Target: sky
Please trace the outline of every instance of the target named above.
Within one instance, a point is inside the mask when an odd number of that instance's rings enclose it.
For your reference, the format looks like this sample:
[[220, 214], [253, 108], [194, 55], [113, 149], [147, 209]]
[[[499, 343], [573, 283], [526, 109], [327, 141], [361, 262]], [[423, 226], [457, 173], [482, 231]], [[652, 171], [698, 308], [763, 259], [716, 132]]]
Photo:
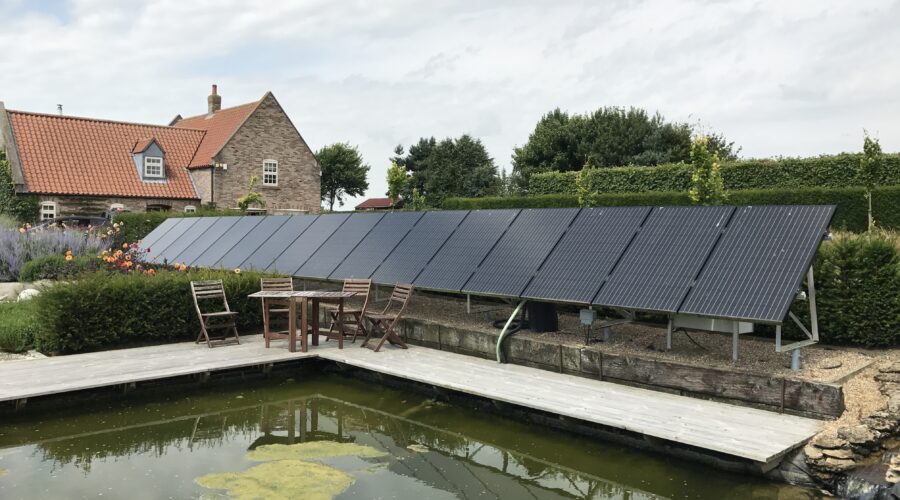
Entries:
[[744, 157], [808, 156], [861, 150], [864, 129], [879, 139], [885, 152], [900, 150], [900, 0], [699, 1], [673, 0], [546, 1], [542, 0], [444, 1], [381, 0], [377, 2], [326, 0], [233, 1], [229, 0], [0, 0], [0, 99], [11, 109], [54, 113], [59, 103], [69, 115], [164, 124], [176, 115], [204, 114], [211, 83], [217, 83], [225, 107], [254, 101], [271, 89], [313, 151], [337, 141], [356, 145], [370, 167], [368, 196], [384, 196], [386, 171], [395, 146], [412, 144], [422, 137], [455, 137], [467, 133], [481, 139], [500, 168], [509, 170], [513, 148], [523, 144], [542, 115], [557, 107], [576, 114], [607, 106], [636, 106], [659, 112], [669, 120], [693, 123], [737, 142]]

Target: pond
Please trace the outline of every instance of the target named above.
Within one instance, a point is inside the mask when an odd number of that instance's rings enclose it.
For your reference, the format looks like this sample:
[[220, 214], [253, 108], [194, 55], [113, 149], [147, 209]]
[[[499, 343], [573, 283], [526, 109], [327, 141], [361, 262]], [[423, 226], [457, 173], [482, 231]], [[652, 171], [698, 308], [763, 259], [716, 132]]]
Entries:
[[393, 498], [402, 499], [485, 498], [590, 499], [705, 498], [711, 499], [772, 498], [819, 498], [816, 491], [767, 482], [757, 478], [719, 472], [704, 466], [534, 426], [337, 375], [317, 375], [298, 381], [281, 379], [230, 386], [219, 385], [164, 395], [136, 395], [114, 401], [5, 418], [0, 424], [0, 499], [110, 498], [145, 499], [172, 498]]

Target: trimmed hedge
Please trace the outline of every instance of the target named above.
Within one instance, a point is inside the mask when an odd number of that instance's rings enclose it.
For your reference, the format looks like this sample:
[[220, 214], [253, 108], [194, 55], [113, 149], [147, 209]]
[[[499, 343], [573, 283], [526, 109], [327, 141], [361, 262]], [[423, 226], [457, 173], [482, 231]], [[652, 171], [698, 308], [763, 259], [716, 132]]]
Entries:
[[19, 280], [25, 282], [32, 282], [45, 279], [54, 280], [67, 279], [88, 272], [93, 272], [99, 270], [101, 262], [97, 257], [83, 256], [74, 257], [72, 261], [67, 261], [63, 255], [51, 255], [32, 260], [25, 263], [20, 272]]
[[35, 339], [35, 346], [44, 353], [71, 353], [95, 350], [130, 344], [188, 340], [195, 339], [200, 330], [190, 291], [190, 280], [223, 279], [229, 304], [234, 311], [238, 311], [238, 329], [241, 334], [261, 327], [261, 312], [259, 299], [248, 298], [249, 294], [259, 290], [262, 273], [246, 272], [238, 274], [231, 272], [198, 270], [189, 272], [161, 271], [154, 275], [96, 273], [70, 283], [61, 283], [45, 291], [35, 299], [41, 310], [41, 327]]
[[18, 302], [0, 303], [0, 351], [13, 352], [23, 352], [32, 348], [37, 330], [40, 322], [38, 313], [39, 309], [35, 299]]
[[[856, 170], [861, 154], [843, 154], [810, 158], [791, 158], [735, 161], [722, 163], [721, 171], [726, 189], [732, 190], [787, 188], [842, 188], [856, 185]], [[687, 164], [669, 164], [650, 167], [635, 166], [593, 169], [588, 171], [588, 190], [601, 193], [628, 193], [648, 191], [687, 191], [691, 185], [691, 166]], [[577, 194], [576, 180], [579, 171], [536, 173], [530, 177], [528, 187], [530, 195], [559, 194]], [[879, 185], [900, 185], [900, 154], [884, 155], [885, 165]]]
[[[867, 230], [867, 207], [863, 188], [853, 188], [831, 189], [815, 188], [811, 189], [792, 189], [746, 190], [729, 192], [729, 204], [738, 205], [805, 204], [835, 204], [837, 208], [832, 224], [833, 228], [859, 232]], [[579, 206], [577, 195], [557, 195], [468, 198], [448, 198], [442, 207], [446, 210], [461, 210], [515, 208], [554, 208]], [[649, 192], [604, 194], [593, 196], [592, 206], [656, 206], [691, 205], [688, 192]], [[873, 210], [877, 226], [888, 229], [900, 228], [900, 185], [875, 189], [873, 199]]]
[[218, 210], [204, 209], [193, 213], [175, 212], [121, 212], [114, 215], [113, 222], [123, 222], [120, 232], [117, 236], [117, 243], [133, 243], [143, 238], [168, 218], [179, 217], [224, 216], [233, 216], [244, 215], [242, 212], [233, 210]]
[[[874, 347], [894, 347], [900, 345], [900, 234], [882, 231], [863, 234], [836, 234], [833, 241], [823, 243], [814, 262], [818, 320], [821, 340], [825, 343]], [[808, 307], [805, 302], [796, 304], [793, 310], [808, 326]], [[785, 323], [795, 330], [792, 323]]]

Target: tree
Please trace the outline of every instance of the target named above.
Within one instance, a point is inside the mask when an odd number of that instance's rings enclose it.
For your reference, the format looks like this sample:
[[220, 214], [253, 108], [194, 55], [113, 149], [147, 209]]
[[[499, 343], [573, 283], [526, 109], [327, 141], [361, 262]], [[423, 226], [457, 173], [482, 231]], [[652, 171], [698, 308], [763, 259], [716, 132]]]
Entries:
[[447, 138], [437, 142], [434, 138], [422, 139], [409, 149], [409, 153], [404, 156], [402, 147], [396, 148], [394, 160], [399, 167], [409, 174], [409, 193], [414, 188], [425, 197], [427, 204], [431, 206], [440, 206], [446, 197], [477, 197], [497, 194], [500, 185], [497, 168], [481, 141], [468, 135], [463, 135], [456, 139]]
[[[588, 114], [569, 114], [557, 108], [542, 117], [524, 145], [514, 149], [512, 157], [513, 173], [517, 175], [519, 188], [525, 188], [531, 175], [538, 172], [551, 171], [579, 171], [587, 165], [600, 168], [629, 165], [647, 166], [688, 161], [690, 157], [691, 137], [696, 133], [689, 124], [667, 122], [658, 112], [650, 116], [645, 110], [636, 108], [604, 107]], [[734, 143], [727, 140], [720, 134], [710, 136], [710, 142], [721, 157], [734, 158], [741, 148], [735, 149]]]
[[872, 195], [874, 190], [877, 186], [882, 174], [884, 160], [879, 141], [870, 137], [866, 131], [864, 137], [863, 155], [860, 159], [857, 171], [857, 177], [861, 185], [865, 186], [865, 197], [868, 203], [868, 230], [872, 231], [876, 224], [873, 216], [872, 207]]
[[708, 205], [719, 205], [725, 202], [727, 198], [720, 169], [720, 164], [717, 152], [711, 150], [709, 138], [705, 136], [699, 136], [692, 143], [690, 154], [691, 163], [693, 167], [692, 186], [689, 192], [690, 198], [695, 204]]
[[346, 143], [335, 143], [322, 148], [315, 154], [321, 169], [321, 200], [327, 204], [329, 210], [333, 210], [335, 202], [343, 207], [345, 196], [356, 196], [363, 195], [368, 188], [367, 175], [370, 169], [369, 165], [365, 164], [357, 148]]
[[237, 205], [240, 210], [245, 211], [253, 205], [257, 205], [258, 207], [263, 208], [266, 206], [266, 202], [262, 194], [254, 190], [258, 180], [256, 176], [251, 176], [248, 188], [248, 192], [237, 200]]
[[407, 187], [409, 183], [409, 179], [405, 171], [395, 163], [392, 162], [391, 166], [387, 170], [388, 197], [390, 198], [392, 206], [396, 204], [400, 197]]

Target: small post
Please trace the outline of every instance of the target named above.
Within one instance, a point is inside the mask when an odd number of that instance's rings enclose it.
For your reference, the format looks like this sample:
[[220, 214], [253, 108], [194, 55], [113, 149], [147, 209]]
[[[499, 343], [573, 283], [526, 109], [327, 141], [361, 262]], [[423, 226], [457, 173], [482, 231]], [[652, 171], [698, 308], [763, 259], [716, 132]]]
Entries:
[[470, 294], [466, 294], [466, 310], [467, 314], [471, 314], [471, 296]]
[[801, 363], [800, 350], [799, 348], [792, 350], [791, 357], [791, 371], [799, 371], [801, 367]]
[[781, 352], [782, 334], [782, 325], [777, 323], [776, 328], [776, 335], [775, 339], [776, 345], [776, 352]]
[[666, 350], [668, 351], [672, 349], [672, 340], [673, 320], [671, 316], [670, 316], [667, 323], [666, 342]]
[[606, 326], [602, 327], [602, 334], [603, 342], [608, 342], [610, 339], [611, 330], [609, 326]]
[[735, 321], [733, 323], [733, 335], [732, 358], [735, 363], [738, 360], [739, 338], [739, 322]]

